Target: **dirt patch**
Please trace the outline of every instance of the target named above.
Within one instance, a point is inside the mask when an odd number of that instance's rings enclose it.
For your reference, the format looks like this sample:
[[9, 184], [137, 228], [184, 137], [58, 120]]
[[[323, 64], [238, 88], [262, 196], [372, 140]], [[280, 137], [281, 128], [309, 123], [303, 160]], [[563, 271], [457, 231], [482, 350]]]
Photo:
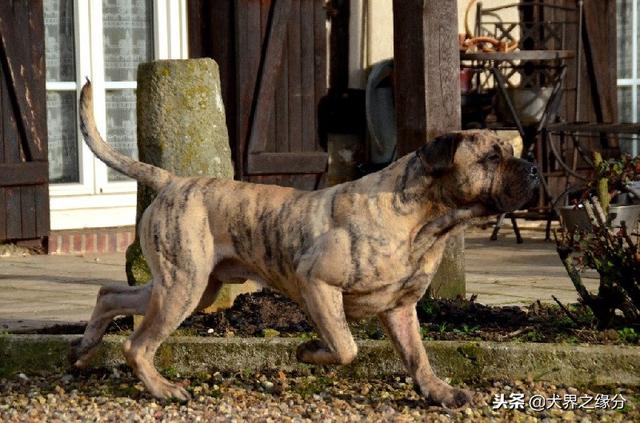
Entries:
[[[639, 328], [619, 326], [605, 331], [595, 330], [593, 317], [588, 309], [579, 304], [566, 306], [571, 317], [558, 306], [537, 302], [526, 308], [486, 306], [471, 300], [456, 299], [452, 300], [433, 299], [420, 302], [418, 311], [423, 338], [438, 340], [486, 340], [495, 341], [512, 340], [534, 342], [586, 342], [600, 344], [640, 344]], [[272, 291], [266, 290], [258, 293], [240, 295], [231, 309], [209, 315], [197, 314], [189, 318], [181, 327], [200, 335], [227, 336], [314, 336], [312, 327], [299, 307], [284, 296]], [[357, 338], [370, 339], [383, 339], [385, 335], [376, 318], [351, 322], [351, 330]]]
[[637, 328], [619, 327], [604, 331], [596, 330], [593, 316], [589, 309], [579, 304], [566, 305], [567, 312], [558, 306], [536, 302], [527, 307], [506, 306], [502, 307], [479, 304], [473, 300], [455, 300], [427, 300], [418, 305], [418, 313], [421, 324], [421, 329], [425, 338], [439, 340], [476, 340], [499, 341], [513, 340], [527, 342], [556, 342], [610, 344], [637, 344], [639, 340]]
[[232, 333], [243, 336], [261, 336], [276, 331], [281, 335], [296, 335], [314, 330], [307, 320], [306, 316], [296, 304], [287, 298], [271, 290], [264, 290], [259, 292], [248, 294], [243, 294], [237, 297], [232, 308], [217, 313], [209, 314], [198, 313], [188, 319], [183, 325], [201, 331], [207, 332], [218, 336]]
[[[429, 299], [417, 305], [423, 339], [442, 340], [469, 340], [611, 344], [640, 345], [640, 328], [619, 325], [603, 331], [595, 329], [595, 322], [589, 309], [579, 304], [566, 305], [567, 312], [557, 306], [537, 302], [527, 307], [501, 307], [484, 305], [471, 300], [457, 299], [453, 300]], [[239, 295], [232, 308], [212, 314], [197, 313], [185, 320], [178, 331], [182, 335], [259, 337], [263, 336], [306, 337], [315, 336], [313, 328], [300, 308], [287, 298], [271, 290], [264, 290], [257, 293]], [[361, 339], [383, 339], [385, 335], [376, 318], [349, 323], [354, 336]], [[114, 320], [107, 333], [126, 334], [132, 329], [132, 318], [122, 318]], [[83, 333], [83, 325], [73, 326], [55, 326], [37, 332], [42, 334]]]

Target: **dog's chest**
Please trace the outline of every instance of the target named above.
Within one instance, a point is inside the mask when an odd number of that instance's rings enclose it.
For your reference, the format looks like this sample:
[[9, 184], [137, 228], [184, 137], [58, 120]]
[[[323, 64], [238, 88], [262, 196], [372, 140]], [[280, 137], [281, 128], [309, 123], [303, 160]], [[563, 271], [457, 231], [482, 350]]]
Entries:
[[392, 283], [382, 284], [373, 284], [376, 286], [367, 286], [368, 289], [361, 291], [348, 290], [343, 293], [344, 308], [346, 315], [350, 318], [362, 318], [377, 314], [400, 306], [417, 302], [425, 293], [432, 279], [432, 274], [418, 272], [398, 281]]
[[449, 234], [445, 234], [435, 238], [428, 246], [415, 246], [410, 237], [399, 237], [379, 235], [375, 236], [364, 236], [351, 246], [349, 255], [352, 261], [350, 268], [346, 273], [350, 276], [346, 286], [357, 289], [366, 287], [375, 288], [380, 285], [398, 284], [402, 281], [407, 281], [412, 278], [421, 278], [425, 275], [430, 275], [434, 273], [440, 261]]
[[[350, 318], [359, 318], [368, 316], [401, 306], [417, 302], [425, 293], [430, 284], [442, 258], [446, 237], [439, 240], [414, 263], [410, 258], [410, 251], [398, 251], [394, 254], [390, 254], [387, 262], [381, 261], [362, 272], [362, 278], [355, 280], [351, 286], [346, 286], [343, 294], [345, 311]], [[371, 263], [361, 261], [360, 266], [365, 267]]]

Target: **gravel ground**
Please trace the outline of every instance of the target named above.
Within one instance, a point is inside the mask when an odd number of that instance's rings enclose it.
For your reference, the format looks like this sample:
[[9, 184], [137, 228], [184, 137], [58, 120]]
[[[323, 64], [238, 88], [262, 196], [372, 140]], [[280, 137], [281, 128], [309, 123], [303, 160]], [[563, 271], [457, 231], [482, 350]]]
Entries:
[[[194, 399], [187, 403], [155, 401], [126, 368], [111, 370], [98, 370], [76, 374], [60, 374], [43, 377], [20, 374], [10, 379], [0, 379], [0, 421], [8, 422], [125, 421], [370, 421], [502, 421], [506, 422], [531, 421], [640, 421], [640, 411], [637, 406], [640, 388], [608, 387], [597, 392], [528, 381], [499, 381], [469, 387], [475, 390], [474, 407], [451, 411], [436, 407], [428, 407], [413, 390], [411, 379], [404, 376], [368, 381], [337, 378], [330, 371], [314, 370], [315, 374], [290, 374], [282, 372], [270, 374], [206, 374], [186, 380], [178, 375], [171, 375], [173, 379], [187, 385]], [[608, 409], [562, 409], [555, 407], [542, 411], [535, 411], [528, 404], [529, 398], [537, 394], [547, 398], [556, 395], [563, 400], [575, 395], [580, 403], [585, 403], [580, 397], [607, 394], [611, 400], [614, 394], [622, 395], [626, 401], [622, 410], [613, 410], [614, 403], [610, 400]], [[524, 394], [524, 410], [492, 410], [496, 394], [504, 394], [504, 399], [518, 405], [518, 393]]]

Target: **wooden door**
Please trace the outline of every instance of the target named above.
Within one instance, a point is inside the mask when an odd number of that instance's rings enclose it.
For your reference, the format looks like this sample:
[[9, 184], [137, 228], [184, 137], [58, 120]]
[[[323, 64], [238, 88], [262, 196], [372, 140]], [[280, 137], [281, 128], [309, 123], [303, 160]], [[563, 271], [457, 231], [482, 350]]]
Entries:
[[42, 0], [8, 0], [0, 2], [0, 241], [43, 240], [48, 236], [49, 227], [48, 165], [47, 153], [44, 42], [44, 28]]
[[305, 189], [314, 189], [327, 166], [327, 154], [319, 147], [317, 125], [317, 112], [319, 101], [327, 93], [327, 13], [322, 0], [189, 0], [190, 56], [195, 57], [211, 57], [218, 61], [232, 149], [236, 166], [236, 178], [261, 183], [271, 183]]

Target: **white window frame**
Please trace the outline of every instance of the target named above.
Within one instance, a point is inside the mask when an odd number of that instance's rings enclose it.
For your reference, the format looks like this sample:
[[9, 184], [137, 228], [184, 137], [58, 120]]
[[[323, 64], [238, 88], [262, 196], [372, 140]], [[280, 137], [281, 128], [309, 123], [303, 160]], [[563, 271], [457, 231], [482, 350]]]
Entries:
[[[53, 183], [49, 185], [50, 196], [51, 226], [52, 230], [131, 225], [135, 223], [136, 193], [137, 187], [135, 181], [108, 181], [107, 167], [95, 157], [84, 142], [78, 129], [77, 134], [79, 169], [79, 183]], [[47, 90], [76, 91], [76, 99], [79, 95], [79, 89], [87, 76], [92, 82], [96, 123], [101, 133], [106, 135], [106, 115], [105, 94], [108, 89], [136, 88], [136, 81], [118, 82], [105, 81], [104, 71], [103, 40], [102, 0], [74, 0], [74, 24], [76, 67], [76, 82], [47, 82], [46, 86]], [[186, 0], [153, 0], [154, 35], [154, 59], [188, 59]]]
[[[632, 73], [631, 78], [617, 78], [617, 87], [630, 87], [632, 92], [632, 121], [637, 123], [639, 119], [638, 110], [638, 98], [640, 83], [640, 77], [638, 69], [638, 59], [638, 33], [639, 29], [638, 24], [638, 4], [639, 0], [632, 0], [632, 35], [632, 45], [631, 49], [632, 67]], [[640, 153], [639, 148], [640, 141], [636, 138], [632, 144], [632, 149], [631, 154], [635, 157]], [[626, 34], [617, 34], [618, 37], [622, 36], [626, 36]]]

